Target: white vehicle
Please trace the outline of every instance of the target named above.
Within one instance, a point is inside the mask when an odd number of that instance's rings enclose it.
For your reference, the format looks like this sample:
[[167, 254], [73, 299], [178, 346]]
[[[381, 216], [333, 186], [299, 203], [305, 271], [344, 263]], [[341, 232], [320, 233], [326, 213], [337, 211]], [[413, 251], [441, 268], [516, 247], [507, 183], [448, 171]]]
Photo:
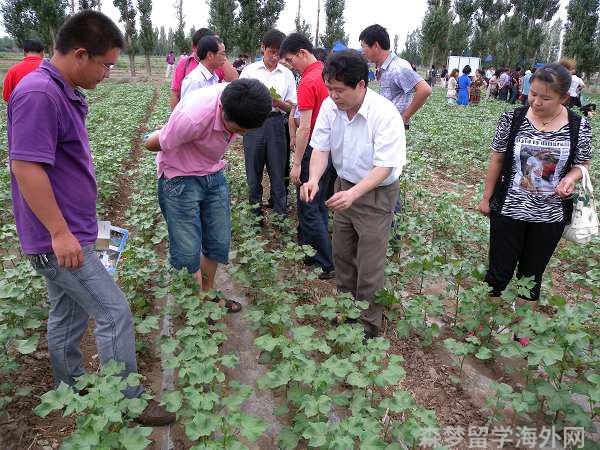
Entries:
[[468, 64], [471, 68], [471, 76], [475, 74], [476, 70], [480, 68], [480, 58], [476, 57], [460, 56], [449, 56], [448, 59], [447, 67], [449, 74], [454, 69], [458, 69], [460, 75], [463, 69]]

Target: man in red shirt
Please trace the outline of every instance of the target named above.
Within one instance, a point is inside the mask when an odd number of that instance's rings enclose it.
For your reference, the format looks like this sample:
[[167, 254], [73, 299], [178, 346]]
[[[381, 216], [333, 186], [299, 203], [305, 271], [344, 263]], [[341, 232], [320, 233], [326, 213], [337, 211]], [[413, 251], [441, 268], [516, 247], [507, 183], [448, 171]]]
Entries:
[[[308, 144], [322, 103], [328, 96], [328, 91], [322, 78], [323, 63], [317, 60], [313, 52], [313, 46], [309, 39], [300, 33], [291, 33], [280, 46], [280, 57], [302, 75], [297, 90], [298, 103], [297, 108], [300, 113], [300, 120], [295, 139], [290, 143], [294, 153], [293, 163], [290, 173], [290, 179], [297, 186], [308, 181], [312, 149]], [[323, 271], [319, 277], [321, 279], [330, 279], [335, 277], [332, 256], [332, 248], [328, 230], [328, 211], [325, 205], [325, 195], [330, 177], [333, 175], [331, 162], [326, 172], [322, 178], [319, 192], [312, 202], [304, 202], [300, 200], [298, 188], [297, 206], [299, 225], [299, 239], [301, 243], [311, 245], [316, 251], [315, 256], [308, 262], [319, 266]]]
[[[171, 94], [170, 103], [171, 109], [174, 109], [181, 99], [181, 91], [183, 79], [193, 70], [198, 66], [200, 60], [197, 54], [197, 49], [199, 41], [206, 36], [217, 36], [214, 32], [207, 28], [201, 28], [195, 32], [192, 38], [192, 51], [191, 55], [180, 59], [175, 69], [171, 85]], [[239, 78], [237, 70], [232, 65], [227, 58], [222, 68], [215, 70], [215, 74], [219, 77], [219, 82], [224, 81], [232, 81]]]
[[44, 56], [44, 48], [42, 43], [36, 40], [23, 40], [23, 48], [25, 55], [23, 60], [10, 68], [7, 72], [3, 82], [3, 97], [5, 102], [9, 102], [8, 101], [12, 92], [19, 82], [24, 76], [37, 69], [41, 63]]

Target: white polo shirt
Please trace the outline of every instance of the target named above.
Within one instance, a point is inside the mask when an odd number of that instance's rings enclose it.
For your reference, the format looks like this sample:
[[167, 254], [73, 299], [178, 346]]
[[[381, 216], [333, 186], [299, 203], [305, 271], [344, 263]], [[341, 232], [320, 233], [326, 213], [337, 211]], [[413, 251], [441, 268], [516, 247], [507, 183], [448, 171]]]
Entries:
[[197, 89], [208, 87], [219, 83], [219, 79], [216, 74], [212, 73], [200, 62], [196, 68], [195, 68], [183, 79], [181, 87], [181, 98], [183, 98], [189, 93]]
[[[272, 86], [280, 97], [282, 101], [289, 101], [294, 104], [297, 104], [297, 96], [295, 79], [292, 72], [287, 68], [279, 63], [273, 71], [269, 71], [262, 60], [246, 66], [240, 74], [240, 78], [249, 78], [256, 79], [264, 84], [269, 90]], [[277, 111], [277, 108], [272, 109]]]
[[313, 149], [320, 151], [330, 151], [334, 166], [340, 178], [355, 184], [363, 180], [374, 167], [385, 167], [392, 168], [392, 172], [379, 186], [387, 186], [398, 179], [406, 162], [406, 144], [403, 123], [400, 114], [392, 102], [368, 88], [362, 106], [352, 120], [348, 120], [347, 112], [339, 110], [331, 98], [326, 98], [322, 104], [315, 126], [310, 144]]

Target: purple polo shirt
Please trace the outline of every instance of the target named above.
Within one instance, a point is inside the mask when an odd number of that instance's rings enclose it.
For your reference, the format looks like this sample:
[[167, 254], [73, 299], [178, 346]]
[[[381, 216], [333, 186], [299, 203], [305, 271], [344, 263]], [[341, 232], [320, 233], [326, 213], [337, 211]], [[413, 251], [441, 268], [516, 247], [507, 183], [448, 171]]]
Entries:
[[[97, 237], [96, 204], [97, 188], [85, 120], [88, 108], [84, 95], [67, 83], [56, 67], [44, 59], [39, 69], [26, 76], [15, 89], [9, 101], [7, 113], [9, 160], [16, 160], [41, 163], [46, 171], [58, 205], [70, 230], [82, 245], [94, 244]], [[22, 196], [15, 178], [11, 171], [11, 180], [13, 207], [17, 230], [24, 253], [29, 254], [52, 252], [50, 233], [33, 213]]]

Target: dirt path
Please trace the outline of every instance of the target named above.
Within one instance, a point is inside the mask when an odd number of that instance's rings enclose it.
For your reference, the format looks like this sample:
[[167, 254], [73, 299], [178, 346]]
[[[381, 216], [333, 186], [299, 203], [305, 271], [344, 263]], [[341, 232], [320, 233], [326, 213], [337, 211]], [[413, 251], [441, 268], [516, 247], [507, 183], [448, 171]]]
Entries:
[[244, 309], [238, 314], [228, 314], [225, 320], [228, 338], [222, 347], [222, 352], [226, 354], [235, 354], [239, 359], [239, 365], [227, 371], [228, 376], [244, 384], [251, 386], [254, 391], [251, 397], [244, 404], [241, 410], [266, 421], [270, 425], [266, 432], [253, 444], [245, 443], [252, 450], [278, 450], [277, 438], [282, 425], [273, 413], [279, 405], [271, 390], [259, 390], [257, 386], [257, 380], [267, 372], [267, 367], [258, 363], [259, 353], [253, 343], [257, 333], [251, 330], [249, 321], [245, 319], [244, 314], [248, 305], [248, 300], [241, 289], [235, 286], [227, 272], [220, 268], [217, 274], [216, 284], [224, 294], [226, 298], [237, 301], [243, 305]]

